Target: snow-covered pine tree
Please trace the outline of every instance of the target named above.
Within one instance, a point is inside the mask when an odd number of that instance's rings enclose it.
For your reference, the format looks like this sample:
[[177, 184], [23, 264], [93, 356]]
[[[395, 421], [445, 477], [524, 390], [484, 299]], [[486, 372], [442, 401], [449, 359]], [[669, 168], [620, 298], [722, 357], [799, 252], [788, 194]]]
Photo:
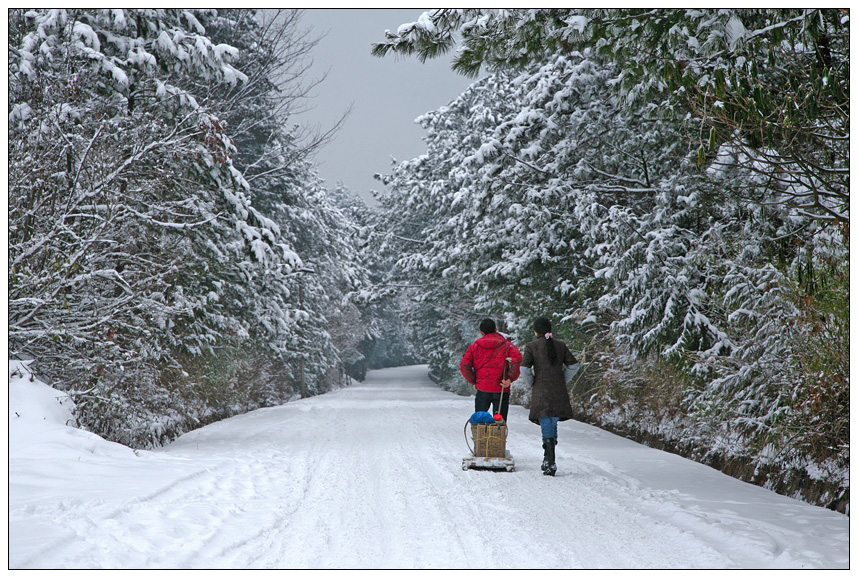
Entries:
[[374, 326], [373, 313], [359, 311], [354, 298], [368, 286], [367, 271], [358, 254], [358, 241], [367, 206], [352, 193], [338, 188], [329, 190], [320, 181], [307, 157], [339, 126], [338, 122], [321, 134], [307, 134], [290, 124], [290, 115], [300, 106], [311, 85], [295, 85], [305, 69], [305, 58], [315, 42], [300, 27], [300, 11], [261, 12], [253, 19], [246, 10], [219, 12], [227, 18], [233, 13], [243, 28], [218, 28], [214, 34], [241, 48], [247, 61], [242, 67], [251, 80], [216, 97], [233, 104], [225, 117], [235, 129], [236, 146], [240, 151], [235, 162], [252, 186], [253, 205], [272, 218], [289, 242], [305, 261], [305, 266], [288, 281], [294, 299], [297, 294], [302, 314], [295, 332], [285, 341], [273, 340], [281, 349], [277, 355], [287, 362], [293, 383], [303, 371], [306, 394], [321, 392], [342, 381], [344, 369], [357, 378], [363, 376], [361, 345], [374, 330], [365, 328]]
[[726, 139], [742, 149], [750, 162], [744, 167], [780, 181], [789, 195], [784, 200], [816, 218], [839, 221], [848, 220], [849, 13], [842, 9], [440, 9], [426, 12], [416, 21], [388, 32], [385, 41], [375, 44], [372, 53], [381, 56], [388, 53], [415, 54], [421, 59], [432, 58], [460, 43], [453, 57], [453, 69], [475, 77], [483, 66], [493, 71], [526, 67], [554, 54], [592, 48], [618, 65], [613, 83], [625, 103], [647, 105], [657, 114], [688, 110], [701, 124], [696, 140], [701, 161]]
[[[301, 266], [296, 254], [282, 242], [276, 226], [249, 204], [247, 183], [232, 165], [234, 148], [219, 117], [187, 89], [191, 81], [237, 83], [246, 77], [230, 63], [237, 54], [232, 46], [211, 43], [200, 20], [212, 15], [209, 11], [144, 9], [140, 10], [15, 10], [10, 13], [10, 343], [11, 354], [36, 357], [44, 375], [74, 394], [84, 427], [133, 446], [155, 444], [196, 423], [247, 405], [240, 395], [232, 402], [206, 400], [206, 393], [183, 379], [188, 373], [183, 366], [225, 343], [246, 339], [248, 320], [235, 313], [249, 280], [268, 272], [278, 278]], [[288, 307], [274, 313], [280, 323], [292, 323]]]
[[[234, 163], [250, 186], [251, 205], [273, 222], [284, 242], [303, 258], [313, 260], [318, 247], [298, 246], [293, 230], [301, 228], [304, 207], [313, 204], [311, 188], [317, 180], [307, 159], [308, 152], [320, 143], [303, 139], [298, 128], [290, 124], [291, 116], [307, 96], [308, 85], [302, 75], [306, 68], [304, 61], [315, 43], [300, 27], [300, 12], [293, 10], [267, 11], [237, 9], [219, 11], [206, 19], [205, 24], [215, 42], [228, 44], [240, 49], [236, 65], [249, 77], [246, 82], [234, 85], [224, 83], [199, 87], [206, 95], [204, 102], [219, 110], [236, 148]], [[248, 340], [235, 352], [237, 369], [243, 367], [244, 375], [255, 395], [264, 406], [283, 402], [294, 396], [325, 391], [331, 384], [319, 377], [338, 364], [334, 347], [323, 331], [324, 316], [313, 299], [316, 273], [310, 263], [284, 275], [266, 270], [261, 277], [249, 278], [243, 295], [234, 301], [248, 320]]]
[[412, 364], [418, 361], [402, 312], [399, 292], [391, 285], [389, 277], [391, 266], [379, 247], [384, 238], [385, 224], [375, 208], [371, 208], [352, 191], [341, 184], [328, 192], [330, 198], [348, 222], [354, 225], [354, 233], [351, 238], [358, 275], [354, 276], [350, 291], [343, 297], [343, 308], [352, 311], [349, 316], [358, 318], [343, 329], [350, 345], [340, 349], [350, 376], [362, 381], [367, 370]]

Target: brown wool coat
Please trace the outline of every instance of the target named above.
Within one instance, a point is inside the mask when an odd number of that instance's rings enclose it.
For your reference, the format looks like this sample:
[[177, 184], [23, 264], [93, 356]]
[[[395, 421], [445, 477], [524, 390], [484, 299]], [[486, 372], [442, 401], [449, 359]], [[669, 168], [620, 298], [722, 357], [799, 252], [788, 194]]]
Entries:
[[541, 336], [526, 344], [521, 365], [532, 369], [534, 377], [529, 417], [530, 421], [537, 423], [540, 417], [558, 417], [562, 421], [573, 418], [572, 409], [564, 375], [564, 366], [578, 363], [564, 341], [553, 339], [549, 340], [555, 343], [557, 355], [556, 365], [551, 365], [547, 356], [546, 339]]

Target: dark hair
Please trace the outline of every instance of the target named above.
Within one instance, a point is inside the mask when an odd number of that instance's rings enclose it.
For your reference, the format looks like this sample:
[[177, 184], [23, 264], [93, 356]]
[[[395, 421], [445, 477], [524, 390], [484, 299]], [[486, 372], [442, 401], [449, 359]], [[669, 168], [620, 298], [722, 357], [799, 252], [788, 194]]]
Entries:
[[479, 327], [480, 331], [486, 334], [495, 333], [496, 331], [496, 327], [495, 323], [492, 319], [486, 318], [481, 322]]
[[[541, 336], [552, 333], [552, 325], [549, 319], [545, 317], [539, 317], [535, 319], [533, 327], [535, 332]], [[557, 358], [556, 345], [553, 339], [546, 338], [546, 346], [547, 354], [550, 364], [553, 365], [557, 362]]]

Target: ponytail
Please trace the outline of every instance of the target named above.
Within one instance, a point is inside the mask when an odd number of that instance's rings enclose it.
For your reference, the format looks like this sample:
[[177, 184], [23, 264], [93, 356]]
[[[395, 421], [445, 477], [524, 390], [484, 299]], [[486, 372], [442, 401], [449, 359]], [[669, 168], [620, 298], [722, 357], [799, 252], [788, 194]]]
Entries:
[[546, 339], [546, 349], [548, 358], [551, 365], [556, 364], [557, 360], [556, 344], [553, 339], [552, 328], [550, 320], [544, 317], [539, 317], [534, 322], [534, 331], [538, 334]]

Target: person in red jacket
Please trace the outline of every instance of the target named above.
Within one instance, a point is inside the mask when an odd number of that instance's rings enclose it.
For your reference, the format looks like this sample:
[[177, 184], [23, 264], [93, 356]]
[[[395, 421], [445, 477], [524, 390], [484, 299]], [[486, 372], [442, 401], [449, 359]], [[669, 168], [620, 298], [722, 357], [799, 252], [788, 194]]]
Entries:
[[[468, 347], [460, 363], [460, 370], [466, 381], [476, 388], [475, 411], [487, 411], [492, 405], [494, 414], [500, 413], [504, 420], [507, 421], [510, 383], [519, 378], [522, 356], [519, 350], [507, 339], [496, 331], [496, 325], [492, 319], [483, 319], [479, 328], [482, 336]], [[510, 358], [510, 371], [506, 380], [502, 380], [506, 358]]]

